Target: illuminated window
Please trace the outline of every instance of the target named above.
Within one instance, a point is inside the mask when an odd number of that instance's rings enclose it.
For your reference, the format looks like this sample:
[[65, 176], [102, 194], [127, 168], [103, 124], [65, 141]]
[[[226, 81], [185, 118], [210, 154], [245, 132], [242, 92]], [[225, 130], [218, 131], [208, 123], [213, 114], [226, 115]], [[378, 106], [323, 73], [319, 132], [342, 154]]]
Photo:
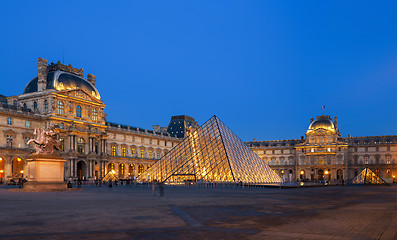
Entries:
[[366, 155], [365, 157], [364, 155], [364, 163], [367, 164], [368, 164], [368, 159], [370, 158]]
[[108, 164], [108, 172], [109, 172], [113, 170], [114, 170], [114, 165], [115, 164], [112, 163]]
[[135, 148], [131, 148], [131, 156], [134, 157], [136, 153], [136, 152]]
[[81, 113], [82, 111], [80, 110], [82, 110], [80, 105], [77, 105], [76, 108], [76, 117], [82, 118], [80, 117], [82, 116]]
[[85, 153], [85, 145], [84, 147], [85, 143], [85, 140], [83, 138], [79, 138], [78, 141], [78, 147], [77, 145], [78, 149], [78, 153], [83, 154]]
[[12, 119], [11, 118], [7, 118], [7, 125], [12, 125]]
[[152, 150], [149, 150], [149, 157], [151, 160], [152, 156]]
[[134, 176], [135, 168], [136, 167], [132, 164], [130, 164], [129, 167], [129, 174], [132, 178]]
[[144, 169], [144, 167], [141, 163], [138, 168], [138, 174], [139, 174], [143, 173]]
[[122, 147], [122, 156], [125, 157], [126, 155], [126, 148], [124, 147]]
[[95, 121], [97, 121], [98, 117], [98, 113], [96, 109], [93, 109], [92, 114], [92, 119]]
[[311, 148], [311, 152], [314, 152], [314, 148]]
[[386, 164], [391, 164], [391, 156], [390, 155], [386, 155]]
[[327, 151], [330, 152], [331, 152], [331, 148], [328, 148]]
[[112, 156], [116, 156], [116, 146], [113, 145], [112, 148]]
[[142, 148], [140, 151], [140, 157], [143, 158], [144, 158], [144, 150]]
[[44, 102], [44, 112], [47, 113], [48, 113], [48, 102], [46, 99]]
[[124, 176], [125, 170], [124, 164], [120, 164], [119, 167], [119, 176]]
[[58, 114], [64, 114], [64, 103], [62, 101], [58, 101]]
[[25, 127], [30, 128], [31, 126], [31, 125], [30, 121], [26, 120], [25, 123]]

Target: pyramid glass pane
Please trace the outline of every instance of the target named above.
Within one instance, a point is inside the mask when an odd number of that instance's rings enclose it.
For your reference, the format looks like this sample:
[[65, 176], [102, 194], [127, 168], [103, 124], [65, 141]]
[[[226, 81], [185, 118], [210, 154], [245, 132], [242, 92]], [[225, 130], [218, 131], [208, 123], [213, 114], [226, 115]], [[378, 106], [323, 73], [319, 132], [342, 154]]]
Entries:
[[353, 179], [352, 180], [352, 184], [387, 184], [384, 180], [374, 173], [371, 169], [367, 168], [364, 168], [362, 172], [361, 172]]
[[275, 173], [229, 129], [215, 116], [214, 116], [187, 137], [162, 158], [158, 161], [149, 169], [140, 176], [141, 180], [145, 181], [178, 182], [188, 180], [194, 181], [217, 182], [232, 182], [255, 183], [268, 184], [281, 183], [281, 178]]

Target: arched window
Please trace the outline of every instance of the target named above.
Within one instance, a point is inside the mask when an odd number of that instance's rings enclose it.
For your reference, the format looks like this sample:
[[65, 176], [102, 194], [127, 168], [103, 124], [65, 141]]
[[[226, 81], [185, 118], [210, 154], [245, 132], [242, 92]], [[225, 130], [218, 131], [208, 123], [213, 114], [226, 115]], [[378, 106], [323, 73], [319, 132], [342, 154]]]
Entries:
[[48, 102], [46, 99], [44, 102], [44, 112], [47, 113], [48, 113]]
[[129, 175], [132, 177], [134, 177], [135, 167], [133, 164], [130, 164], [129, 167]]
[[81, 114], [82, 110], [81, 112], [82, 109], [80, 105], [77, 105], [76, 108], [76, 117], [82, 118], [81, 117], [82, 115]]
[[12, 173], [13, 177], [22, 177], [24, 172], [23, 169], [23, 161], [22, 159], [18, 157], [18, 158], [13, 159], [12, 164]]
[[144, 149], [141, 149], [140, 152], [140, 157], [143, 158], [144, 158]]
[[138, 174], [139, 174], [143, 173], [144, 169], [144, 167], [141, 163], [138, 168]]
[[96, 109], [94, 108], [92, 111], [92, 119], [95, 121], [97, 121], [98, 117], [98, 113]]
[[37, 111], [37, 102], [35, 100], [33, 106], [34, 107], [34, 111]]
[[114, 164], [113, 163], [109, 163], [108, 166], [108, 172], [112, 171], [113, 169], [114, 171]]
[[124, 177], [125, 170], [125, 166], [122, 162], [119, 166], [119, 177]]
[[149, 150], [149, 157], [151, 160], [152, 156], [152, 150]]
[[64, 114], [64, 103], [62, 101], [58, 101], [58, 114]]
[[131, 157], [135, 157], [136, 152], [135, 149], [136, 148], [131, 148]]
[[85, 146], [85, 140], [83, 138], [79, 138], [78, 141], [78, 153], [82, 154], [85, 153], [85, 149], [84, 144]]

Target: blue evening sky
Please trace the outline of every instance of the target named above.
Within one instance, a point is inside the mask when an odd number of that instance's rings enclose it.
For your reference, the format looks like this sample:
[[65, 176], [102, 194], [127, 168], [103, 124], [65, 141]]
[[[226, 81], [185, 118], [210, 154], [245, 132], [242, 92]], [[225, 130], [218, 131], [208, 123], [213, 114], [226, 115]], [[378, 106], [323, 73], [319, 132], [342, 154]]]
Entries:
[[321, 114], [339, 116], [339, 125], [343, 136], [397, 135], [397, 113], [396, 108], [397, 80], [397, 3], [391, 1], [204, 1], [0, 1], [0, 94], [8, 96], [21, 94], [25, 85], [37, 74], [37, 58], [42, 57], [55, 62], [60, 60], [97, 76], [97, 87], [105, 103], [109, 121], [151, 129], [156, 124], [167, 126], [172, 115], [186, 114], [194, 117], [200, 125], [215, 114], [246, 142], [250, 140], [295, 139], [305, 134], [311, 118]]

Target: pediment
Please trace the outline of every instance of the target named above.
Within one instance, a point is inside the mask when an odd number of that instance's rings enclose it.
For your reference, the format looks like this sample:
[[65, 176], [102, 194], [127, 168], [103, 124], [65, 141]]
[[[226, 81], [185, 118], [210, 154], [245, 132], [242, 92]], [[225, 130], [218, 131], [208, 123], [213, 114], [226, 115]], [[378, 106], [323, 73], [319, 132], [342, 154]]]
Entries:
[[81, 99], [98, 103], [102, 103], [100, 104], [104, 103], [93, 96], [89, 93], [82, 89], [72, 89], [70, 90], [66, 90], [58, 92], [58, 94], [60, 94], [71, 97]]

